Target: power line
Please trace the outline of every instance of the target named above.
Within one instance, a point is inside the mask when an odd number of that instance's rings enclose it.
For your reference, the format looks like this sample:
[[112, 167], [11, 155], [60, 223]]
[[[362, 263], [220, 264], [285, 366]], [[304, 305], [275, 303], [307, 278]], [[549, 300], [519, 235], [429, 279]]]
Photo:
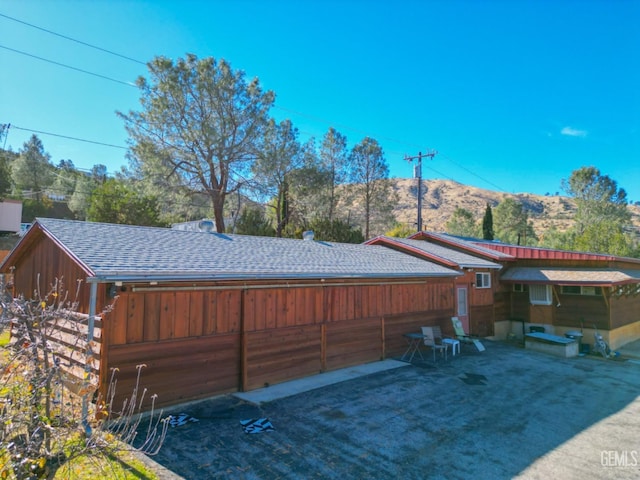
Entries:
[[449, 157], [445, 155], [443, 155], [444, 158], [458, 167], [466, 171], [470, 174], [496, 188], [500, 191], [504, 193], [508, 193], [508, 192], [499, 186], [489, 180], [486, 179], [460, 164], [454, 161]]
[[10, 123], [10, 127], [19, 130], [46, 135], [62, 138], [93, 144], [115, 148], [127, 150], [129, 148], [127, 147], [112, 144], [106, 143], [90, 140], [64, 135], [48, 132], [26, 128], [20, 127]]
[[138, 60], [98, 46], [49, 30], [4, 14], [0, 13], [0, 17], [2, 17], [48, 33], [62, 38], [109, 54], [146, 66], [146, 63]]
[[2, 45], [0, 45], [0, 48], [43, 61], [49, 63], [73, 70], [90, 75], [94, 76], [114, 82], [136, 88], [138, 87], [133, 83], [120, 80], [116, 79], [100, 74], [99, 74], [75, 67], [45, 58], [19, 50], [15, 49]]
[[[137, 88], [135, 84], [123, 81], [58, 62], [5, 46], [0, 44], [0, 47], [10, 51], [73, 70], [117, 83], [132, 87]], [[337, 127], [361, 133], [368, 136], [368, 132], [350, 126], [334, 123], [321, 117], [310, 115], [291, 109], [273, 104], [274, 108], [314, 120], [322, 122], [329, 125], [336, 125]], [[75, 42], [81, 43], [90, 47], [146, 65], [142, 62], [78, 40], [26, 23], [3, 14], [0, 14], [0, 16], [19, 22]], [[486, 183], [503, 192], [506, 193], [506, 190], [454, 161], [449, 157], [443, 155], [444, 158], [453, 164]], [[377, 138], [409, 146], [421, 148], [419, 145], [389, 137], [383, 136], [377, 136]], [[81, 141], [119, 148], [126, 149], [126, 147], [117, 146], [113, 145], [54, 134], [49, 134], [50, 135]], [[35, 132], [37, 133], [48, 134], [45, 132]], [[444, 175], [447, 178], [456, 181], [445, 175]]]

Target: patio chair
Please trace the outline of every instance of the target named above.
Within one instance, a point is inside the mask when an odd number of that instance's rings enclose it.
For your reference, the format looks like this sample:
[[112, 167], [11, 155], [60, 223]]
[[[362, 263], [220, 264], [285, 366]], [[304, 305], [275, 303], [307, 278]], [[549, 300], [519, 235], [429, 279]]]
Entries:
[[435, 363], [436, 359], [436, 352], [440, 352], [441, 356], [444, 356], [445, 360], [447, 359], [447, 355], [448, 345], [443, 343], [441, 334], [438, 336], [435, 335], [434, 327], [421, 327], [422, 332], [424, 339], [424, 345], [432, 349]]
[[458, 317], [452, 317], [451, 319], [455, 334], [455, 338], [459, 340], [463, 343], [472, 344], [476, 347], [479, 352], [485, 351], [485, 347], [478, 338], [468, 335], [464, 331], [462, 324]]

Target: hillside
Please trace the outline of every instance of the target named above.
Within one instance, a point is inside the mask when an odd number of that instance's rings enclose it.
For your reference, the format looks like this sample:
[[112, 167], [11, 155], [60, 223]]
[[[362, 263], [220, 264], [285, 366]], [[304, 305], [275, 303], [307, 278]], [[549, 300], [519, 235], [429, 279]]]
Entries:
[[[507, 194], [465, 185], [449, 180], [423, 180], [423, 207], [422, 211], [423, 229], [433, 231], [444, 231], [444, 226], [458, 206], [472, 212], [479, 222], [483, 217], [488, 202], [493, 208], [505, 197], [511, 197], [522, 203], [528, 212], [536, 233], [540, 238], [548, 228], [554, 227], [561, 231], [566, 230], [572, 223], [572, 217], [575, 211], [575, 204], [571, 198], [557, 195], [542, 196], [527, 193]], [[394, 184], [399, 200], [394, 212], [398, 222], [415, 224], [417, 215], [417, 179], [393, 179]], [[634, 226], [640, 231], [640, 207], [631, 204], [629, 208], [632, 213]]]

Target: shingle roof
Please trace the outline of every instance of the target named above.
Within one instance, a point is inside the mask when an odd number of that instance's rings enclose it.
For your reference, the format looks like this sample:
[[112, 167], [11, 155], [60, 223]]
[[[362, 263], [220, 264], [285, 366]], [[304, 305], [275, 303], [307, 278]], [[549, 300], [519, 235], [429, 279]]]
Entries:
[[617, 285], [631, 283], [640, 283], [640, 270], [602, 269], [570, 268], [547, 268], [525, 267], [515, 267], [509, 269], [501, 275], [500, 281], [511, 283], [531, 283], [565, 285], [591, 285], [602, 286]]
[[515, 260], [515, 257], [499, 251], [491, 249], [476, 243], [477, 239], [465, 238], [444, 233], [428, 232], [423, 231], [411, 236], [410, 239], [416, 239], [425, 238], [429, 240], [441, 242], [449, 245], [454, 248], [459, 248], [469, 252], [500, 261], [511, 261]]
[[461, 268], [480, 268], [499, 269], [503, 267], [500, 264], [459, 251], [423, 240], [396, 238], [381, 236], [366, 242], [369, 244], [386, 244], [390, 246], [395, 246], [399, 248], [408, 247], [408, 250], [419, 251], [415, 253], [423, 253], [435, 261], [449, 264], [452, 263]]
[[152, 279], [159, 278], [167, 279], [302, 278], [339, 278], [362, 277], [375, 278], [456, 276], [456, 271], [383, 247], [315, 241], [172, 230], [172, 229], [50, 219], [37, 219], [37, 224], [55, 241], [98, 277], [108, 280]]

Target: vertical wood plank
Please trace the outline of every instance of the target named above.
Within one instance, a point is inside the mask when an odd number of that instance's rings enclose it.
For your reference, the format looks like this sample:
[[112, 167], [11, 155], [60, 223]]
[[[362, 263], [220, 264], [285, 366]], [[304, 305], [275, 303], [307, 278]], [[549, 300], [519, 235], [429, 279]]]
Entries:
[[324, 287], [319, 287], [315, 289], [315, 297], [314, 302], [315, 306], [314, 317], [314, 323], [323, 323], [324, 319]]
[[110, 325], [108, 329], [110, 336], [109, 343], [113, 345], [119, 345], [126, 344], [127, 328], [126, 324], [127, 322], [127, 309], [129, 301], [128, 302], [129, 293], [122, 293], [118, 299], [114, 307], [114, 310], [109, 314], [109, 321]]
[[189, 336], [194, 337], [198, 337], [203, 335], [204, 319], [204, 310], [203, 306], [204, 300], [204, 291], [195, 291], [190, 293], [189, 312]]
[[163, 292], [161, 295], [160, 322], [160, 328], [159, 339], [163, 340], [175, 338], [174, 337], [175, 298], [175, 294], [172, 292]]
[[265, 291], [265, 310], [264, 314], [265, 320], [263, 328], [267, 329], [271, 329], [276, 328], [276, 291], [273, 289], [269, 289]]
[[254, 330], [264, 330], [266, 321], [265, 317], [266, 313], [266, 290], [254, 290], [255, 299], [255, 325]]
[[256, 330], [256, 290], [244, 290], [243, 293], [244, 297], [243, 314], [243, 332], [252, 332]]
[[242, 307], [242, 292], [239, 290], [234, 290], [228, 292], [228, 304], [229, 326], [229, 332], [239, 332], [241, 327]]
[[279, 288], [276, 292], [276, 319], [275, 317], [276, 328], [281, 328], [286, 326], [287, 311], [288, 307], [286, 290], [283, 288]]
[[174, 338], [183, 338], [189, 336], [190, 316], [190, 298], [191, 292], [184, 292], [180, 291], [175, 293], [175, 306], [174, 329]]
[[309, 288], [294, 288], [293, 291], [295, 298], [295, 305], [294, 303], [295, 310], [294, 321], [294, 325], [304, 325], [308, 323], [306, 317]]
[[[229, 300], [229, 296], [228, 292], [220, 291], [215, 292], [218, 296], [218, 300], [216, 303], [216, 316], [218, 327], [218, 332], [223, 333], [228, 333], [232, 330], [229, 326], [229, 308], [228, 304]], [[245, 321], [251, 319], [245, 318]], [[251, 320], [247, 323], [251, 324]]]
[[144, 307], [144, 297], [140, 294], [133, 294], [133, 293], [128, 296], [127, 316], [127, 328], [126, 326], [127, 334], [126, 339], [127, 343], [140, 343], [143, 339], [143, 329]]
[[217, 319], [216, 315], [217, 311], [217, 292], [213, 291], [204, 291], [203, 306], [203, 335], [211, 335], [217, 333]]
[[347, 311], [346, 314], [346, 318], [350, 320], [357, 318], [356, 307], [356, 292], [360, 287], [351, 286], [347, 288], [347, 294], [346, 307]]
[[285, 323], [286, 326], [294, 326], [296, 321], [296, 300], [295, 289], [286, 288], [285, 293], [286, 291], [287, 313]]
[[144, 341], [157, 341], [159, 337], [160, 313], [160, 294], [153, 292], [144, 293], [145, 302], [143, 335]]

